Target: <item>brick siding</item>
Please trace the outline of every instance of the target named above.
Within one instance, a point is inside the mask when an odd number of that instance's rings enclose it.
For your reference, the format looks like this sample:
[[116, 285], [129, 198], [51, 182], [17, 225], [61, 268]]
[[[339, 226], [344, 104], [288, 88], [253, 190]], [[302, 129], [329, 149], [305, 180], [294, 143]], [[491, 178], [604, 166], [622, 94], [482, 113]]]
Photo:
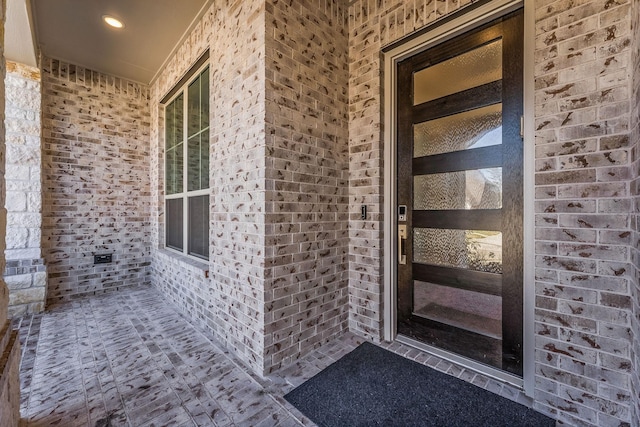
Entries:
[[[80, 296], [100, 293], [149, 281], [150, 250], [149, 129], [150, 124], [148, 87], [53, 59], [44, 58], [42, 62], [43, 212], [42, 225], [43, 253], [49, 274], [47, 302], [54, 302]], [[94, 265], [94, 254], [113, 253], [112, 263]]]
[[632, 314], [631, 318], [633, 335], [633, 345], [631, 351], [632, 356], [631, 399], [632, 409], [631, 414], [632, 420], [637, 420], [640, 424], [640, 249], [640, 219], [639, 215], [640, 209], [640, 81], [640, 2], [633, 1], [630, 15], [632, 32], [631, 59], [631, 110], [630, 139], [631, 143], [630, 158], [631, 162], [630, 179], [631, 201], [632, 211], [630, 244], [632, 252], [631, 257], [634, 269], [631, 292], [632, 298]]
[[322, 0], [318, 2], [304, 1], [291, 3], [275, 1], [267, 1], [266, 77], [266, 127], [267, 149], [266, 194], [267, 200], [265, 310], [266, 353], [265, 369], [270, 370], [289, 365], [299, 358], [347, 329], [348, 309], [348, 57], [347, 12], [338, 1]]

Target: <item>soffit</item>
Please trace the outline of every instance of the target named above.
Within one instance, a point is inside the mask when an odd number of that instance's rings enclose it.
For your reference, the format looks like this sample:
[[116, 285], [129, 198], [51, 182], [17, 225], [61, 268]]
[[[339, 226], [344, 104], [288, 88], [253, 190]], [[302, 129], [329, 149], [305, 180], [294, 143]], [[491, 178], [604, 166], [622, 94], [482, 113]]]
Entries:
[[[44, 56], [62, 60], [88, 68], [146, 84], [150, 83], [169, 57], [206, 10], [212, 0], [31, 0], [33, 20], [37, 45]], [[114, 29], [107, 26], [102, 20], [103, 15], [109, 15], [121, 20], [126, 26], [121, 29]]]
[[7, 60], [24, 64], [37, 68], [37, 59], [33, 35], [31, 29], [29, 4], [27, 0], [8, 0], [6, 6], [6, 14], [4, 56]]

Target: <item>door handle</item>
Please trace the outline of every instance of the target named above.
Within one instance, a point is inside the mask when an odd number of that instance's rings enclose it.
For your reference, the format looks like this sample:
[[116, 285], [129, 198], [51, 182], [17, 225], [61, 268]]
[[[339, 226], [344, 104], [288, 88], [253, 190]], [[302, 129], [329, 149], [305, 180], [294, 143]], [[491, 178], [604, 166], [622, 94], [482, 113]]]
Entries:
[[406, 264], [406, 260], [405, 243], [407, 236], [407, 225], [398, 225], [398, 254], [399, 264], [404, 265]]

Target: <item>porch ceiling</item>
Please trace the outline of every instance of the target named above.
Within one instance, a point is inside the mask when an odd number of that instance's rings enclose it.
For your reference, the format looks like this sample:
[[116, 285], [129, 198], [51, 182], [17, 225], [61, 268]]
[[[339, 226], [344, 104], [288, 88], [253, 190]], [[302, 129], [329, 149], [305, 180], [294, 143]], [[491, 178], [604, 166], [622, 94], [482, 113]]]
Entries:
[[[213, 0], [108, 0], [31, 0], [32, 22], [34, 29], [36, 44], [45, 56], [58, 59], [116, 76], [147, 84], [151, 82], [166, 60]], [[109, 15], [120, 19], [126, 26], [121, 29], [114, 29], [107, 26], [102, 20], [103, 15]]]

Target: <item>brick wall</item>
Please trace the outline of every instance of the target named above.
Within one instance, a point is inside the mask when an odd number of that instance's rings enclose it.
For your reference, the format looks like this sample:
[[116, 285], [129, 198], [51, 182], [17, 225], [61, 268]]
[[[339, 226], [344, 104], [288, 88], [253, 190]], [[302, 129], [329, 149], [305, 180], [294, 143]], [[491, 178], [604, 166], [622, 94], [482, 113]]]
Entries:
[[8, 61], [5, 81], [6, 93], [6, 139], [7, 153], [6, 157], [7, 219], [7, 247], [6, 251], [7, 263], [4, 273], [5, 280], [10, 290], [9, 316], [15, 316], [44, 311], [46, 288], [46, 271], [41, 252], [42, 200], [41, 183], [41, 77], [39, 69]]
[[536, 9], [536, 241], [536, 399], [542, 409], [569, 423], [603, 425], [616, 425], [621, 421], [630, 421], [631, 317], [630, 281], [634, 276], [630, 258], [631, 247], [629, 182], [630, 146], [629, 130], [631, 38], [629, 4], [592, 2], [567, 8], [563, 2], [544, 4], [537, 2], [541, 6]]
[[[212, 5], [151, 86], [152, 134], [153, 264], [153, 284], [172, 296], [182, 310], [193, 317], [202, 312], [203, 321], [225, 345], [257, 372], [262, 373], [264, 369], [264, 332], [265, 194], [265, 96], [265, 44], [264, 1], [236, 1]], [[164, 244], [163, 193], [164, 128], [162, 111], [158, 103], [189, 69], [207, 48], [210, 52], [211, 99], [210, 194], [210, 245], [209, 279], [189, 283], [183, 279], [192, 265], [183, 263], [183, 268], [168, 265], [181, 258], [161, 250]], [[180, 294], [195, 294], [198, 298], [182, 298]], [[199, 267], [201, 276], [206, 267]]]
[[346, 330], [348, 314], [348, 286], [347, 265], [348, 243], [348, 49], [347, 13], [338, 0], [293, 2], [267, 1], [267, 28], [266, 53], [266, 133], [267, 137], [266, 206], [266, 259], [265, 308], [266, 353], [265, 370], [290, 365], [295, 359]]
[[152, 273], [152, 283], [163, 295], [190, 316], [191, 320], [203, 328], [209, 328], [216, 324], [216, 316], [220, 314], [212, 307], [211, 289], [210, 283], [200, 263], [194, 262], [189, 258], [176, 255], [165, 250], [158, 250], [153, 252]]
[[[238, 2], [212, 6], [151, 87], [152, 120], [153, 276], [153, 283], [195, 319], [211, 328], [226, 345], [261, 374], [295, 359], [346, 328], [347, 298], [346, 258], [347, 254], [347, 53], [346, 13], [332, 1], [317, 6], [306, 2], [289, 5], [279, 2]], [[210, 279], [203, 279], [205, 266], [163, 250], [163, 112], [157, 103], [173, 87], [207, 48], [211, 55], [211, 242]], [[185, 273], [198, 279], [185, 281]]]
[[[8, 310], [9, 292], [4, 280], [0, 277], [0, 426], [17, 426], [20, 418], [20, 387], [19, 372], [20, 346], [18, 338], [18, 332], [11, 330], [10, 323], [7, 319]], [[6, 199], [5, 166], [6, 143], [5, 134], [5, 87], [4, 32], [6, 1], [0, 0], [0, 271], [4, 271], [5, 263], [6, 211], [5, 206]]]
[[640, 73], [640, 1], [634, 0], [632, 4], [632, 9], [630, 14], [632, 22], [631, 53], [632, 57], [631, 78], [632, 97], [631, 124], [631, 158], [632, 162], [631, 175], [632, 217], [631, 221], [632, 229], [632, 258], [635, 269], [635, 274], [632, 283], [632, 300], [633, 316], [631, 317], [633, 333], [632, 359], [633, 363], [632, 379], [632, 419], [640, 420], [640, 250], [640, 219], [639, 215], [640, 209]]
[[[614, 425], [630, 421], [631, 323], [631, 285], [634, 274], [631, 262], [631, 247], [635, 245], [630, 232], [630, 116], [631, 26], [629, 2], [579, 2], [539, 0], [534, 2], [536, 19], [535, 59], [536, 91], [536, 295], [536, 408], [573, 425]], [[349, 141], [350, 153], [350, 214], [356, 216], [360, 204], [367, 203], [374, 214], [371, 221], [350, 220], [350, 329], [377, 341], [382, 335], [382, 222], [383, 166], [381, 62], [380, 49], [417, 29], [470, 3], [466, 1], [391, 1], [387, 2], [353, 1], [349, 7], [350, 101]]]
[[[149, 280], [150, 248], [149, 109], [148, 89], [144, 86], [53, 59], [42, 60], [43, 117], [42, 122], [43, 152], [43, 252], [49, 275], [47, 297], [49, 303], [77, 296], [100, 293], [126, 286], [140, 284]], [[94, 254], [113, 253], [113, 263], [94, 265]]]

